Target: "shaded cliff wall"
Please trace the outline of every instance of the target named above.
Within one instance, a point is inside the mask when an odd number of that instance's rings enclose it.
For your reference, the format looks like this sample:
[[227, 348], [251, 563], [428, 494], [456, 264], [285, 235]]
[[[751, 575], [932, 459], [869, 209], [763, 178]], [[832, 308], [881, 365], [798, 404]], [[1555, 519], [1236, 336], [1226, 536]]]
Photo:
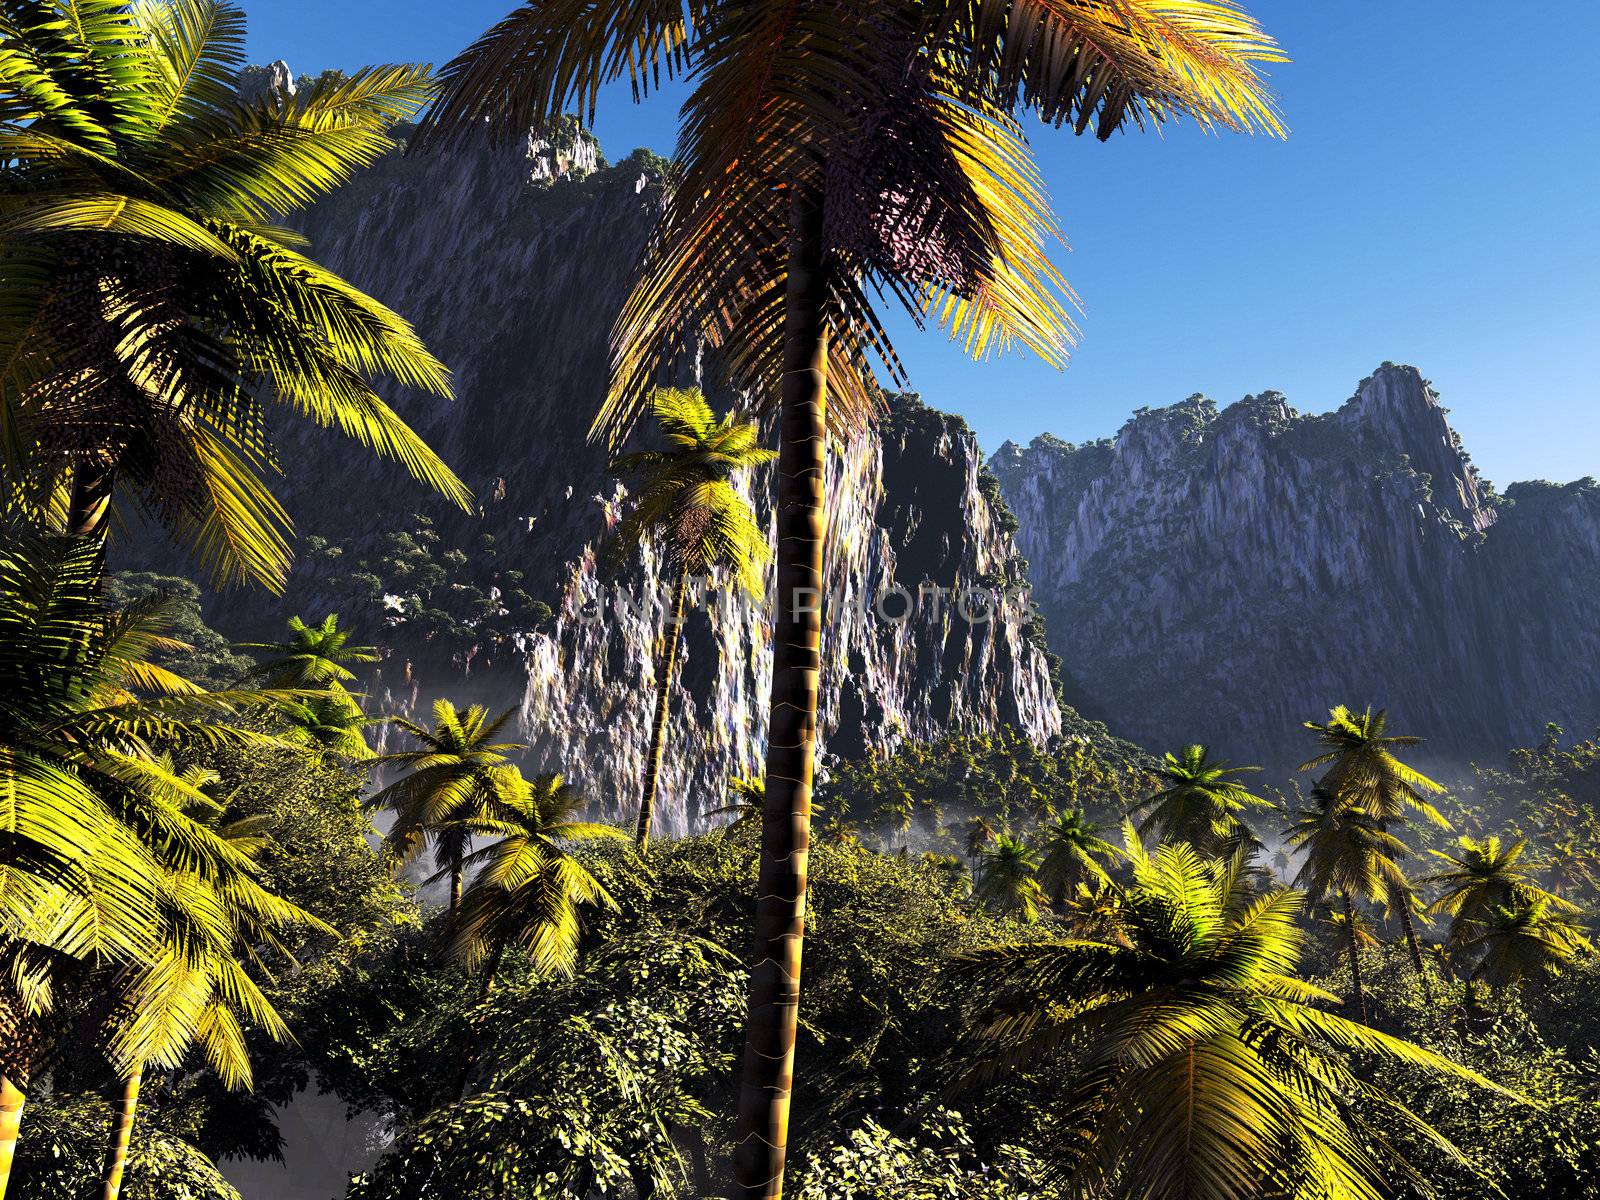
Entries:
[[1017, 539], [1078, 707], [1149, 746], [1204, 740], [1237, 760], [1292, 764], [1309, 745], [1300, 724], [1339, 702], [1390, 707], [1397, 728], [1424, 735], [1432, 755], [1489, 755], [1534, 740], [1548, 719], [1585, 731], [1600, 721], [1600, 492], [1594, 482], [1514, 485], [1500, 498], [1477, 475], [1431, 389], [1415, 369], [1385, 364], [1335, 413], [1301, 416], [1276, 392], [1248, 398], [1221, 411], [1203, 397], [1135, 415], [1113, 439], [1075, 447], [1045, 435], [1024, 448], [1007, 443], [990, 462], [1021, 525]]
[[[211, 614], [229, 633], [262, 632], [291, 612], [339, 611], [388, 654], [371, 683], [381, 711], [421, 707], [434, 695], [519, 707], [534, 766], [563, 770], [583, 783], [605, 812], [632, 810], [648, 739], [654, 644], [668, 590], [659, 561], [648, 551], [613, 573], [603, 542], [628, 500], [584, 435], [605, 389], [608, 332], [661, 199], [660, 162], [644, 152], [607, 167], [585, 135], [569, 130], [563, 147], [543, 142], [424, 158], [394, 153], [308, 213], [302, 224], [316, 257], [410, 318], [455, 375], [455, 404], [399, 396], [397, 406], [461, 474], [481, 505], [472, 515], [446, 511], [403, 474], [326, 434], [294, 432], [283, 444], [286, 502], [302, 536], [302, 556], [284, 602], [236, 593]], [[1002, 577], [1016, 554], [991, 491], [981, 486], [982, 455], [963, 422], [902, 398], [878, 435], [843, 445], [830, 461], [829, 581], [846, 602], [827, 614], [821, 720], [825, 750], [840, 755], [952, 729], [1014, 724], [1042, 743], [1062, 728], [1042, 642], [1014, 606], [989, 623], [967, 622], [949, 605], [898, 622], [878, 617], [869, 604], [888, 585], [961, 587]], [[726, 777], [758, 768], [764, 741], [770, 636], [765, 605], [720, 591], [689, 615], [675, 692], [663, 827], [682, 831], [694, 812], [723, 804]], [[750, 481], [759, 510], [770, 519], [770, 476]], [[699, 363], [684, 363], [681, 377], [717, 387]], [[604, 598], [605, 620], [584, 617]], [[417, 583], [444, 563], [443, 579]]]

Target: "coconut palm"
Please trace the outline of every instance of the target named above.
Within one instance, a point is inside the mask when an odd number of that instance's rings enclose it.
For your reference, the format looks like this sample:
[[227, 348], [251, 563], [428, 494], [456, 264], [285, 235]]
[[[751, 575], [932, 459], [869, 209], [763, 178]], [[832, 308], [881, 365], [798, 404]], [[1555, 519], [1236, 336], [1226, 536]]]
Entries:
[[39, 520], [56, 513], [67, 532], [104, 539], [114, 491], [123, 489], [186, 541], [217, 577], [281, 587], [287, 570], [289, 519], [266, 481], [278, 468], [269, 403], [359, 440], [467, 508], [470, 498], [462, 484], [375, 392], [368, 378], [382, 377], [447, 398], [448, 375], [404, 320], [298, 251], [304, 239], [272, 223], [328, 193], [392, 146], [385, 132], [425, 104], [431, 87], [425, 66], [378, 66], [286, 96], [242, 100], [235, 84], [244, 60], [244, 14], [221, 0], [11, 0], [0, 17], [6, 52], [0, 63], [0, 242], [7, 291], [0, 315], [0, 423], [7, 437], [3, 499]]
[[[150, 961], [123, 966], [107, 984], [105, 1001], [110, 1007], [108, 1057], [123, 1082], [113, 1114], [102, 1173], [103, 1200], [118, 1199], [144, 1075], [148, 1068], [178, 1069], [197, 1045], [226, 1088], [250, 1088], [251, 1070], [244, 1026], [245, 1021], [280, 1043], [290, 1037], [285, 1024], [243, 965], [270, 951], [293, 963], [285, 938], [296, 931], [336, 932], [265, 886], [258, 859], [271, 845], [265, 817], [223, 820], [224, 806], [183, 793], [168, 797], [155, 790], [132, 817], [137, 833], [163, 865], [157, 951]], [[215, 780], [214, 775], [191, 768], [177, 776], [198, 789]]]
[[[1385, 1061], [1494, 1087], [1437, 1054], [1323, 1010], [1334, 998], [1295, 977], [1303, 946], [1300, 894], [1286, 890], [1254, 895], [1243, 853], [1226, 863], [1202, 859], [1187, 843], [1166, 844], [1147, 854], [1130, 830], [1127, 844], [1133, 875], [1122, 902], [1120, 924], [1127, 941], [1079, 940], [999, 946], [965, 956], [956, 979], [977, 989], [970, 1057], [977, 1080], [1022, 1063], [1038, 1067], [1059, 1058], [1076, 1080], [1066, 1110], [1050, 1123], [1061, 1134], [1051, 1151], [1069, 1195], [1117, 1194], [1159, 1200], [1337, 1197], [1370, 1200], [1386, 1195], [1392, 1156], [1396, 1122], [1413, 1128], [1441, 1149], [1448, 1145], [1353, 1065], [1352, 1059]], [[1370, 1122], [1355, 1097], [1371, 1103], [1382, 1123]]]
[[617, 529], [617, 543], [626, 548], [654, 542], [674, 572], [671, 611], [665, 616], [656, 679], [656, 700], [636, 832], [641, 853], [648, 848], [666, 736], [672, 680], [676, 666], [689, 579], [725, 570], [754, 597], [762, 594], [761, 568], [770, 556], [766, 531], [757, 523], [747, 498], [733, 485], [737, 477], [777, 456], [760, 445], [758, 425], [730, 413], [719, 419], [698, 389], [659, 389], [651, 398], [650, 409], [666, 444], [664, 448], [633, 453], [615, 460], [612, 468], [637, 481], [639, 501]]
[[1016, 0], [1004, 5], [957, 0], [873, 0], [859, 4], [701, 1], [688, 5], [609, 0], [532, 0], [501, 21], [446, 68], [442, 93], [425, 120], [422, 141], [514, 134], [578, 107], [591, 113], [601, 85], [627, 73], [641, 98], [667, 73], [691, 79], [666, 209], [636, 285], [614, 328], [612, 386], [593, 433], [616, 446], [644, 410], [663, 363], [691, 342], [714, 346], [733, 384], [777, 414], [777, 563], [765, 810], [747, 1034], [735, 1151], [737, 1192], [744, 1197], [781, 1196], [800, 981], [819, 685], [828, 436], [866, 429], [880, 412], [869, 356], [904, 377], [872, 296], [887, 295], [940, 324], [976, 357], [1019, 343], [1060, 365], [1074, 334], [1068, 289], [1047, 253], [1059, 233], [1018, 120], [1027, 112], [1106, 138], [1129, 121], [1158, 123], [1187, 113], [1209, 127], [1282, 129], [1256, 65], [1282, 56], [1232, 0]]
[[335, 681], [324, 690], [283, 702], [276, 707], [279, 738], [286, 743], [301, 747], [320, 760], [331, 757], [357, 761], [370, 758], [372, 753], [364, 732], [368, 726], [379, 723], [379, 719], [367, 717], [354, 697]]
[[705, 817], [732, 815], [735, 819], [722, 828], [723, 836], [731, 836], [759, 826], [765, 792], [765, 782], [762, 777], [754, 775], [731, 777], [728, 782], [728, 790], [731, 800], [729, 804], [706, 811]]
[[570, 975], [577, 961], [583, 907], [616, 910], [615, 900], [570, 851], [577, 842], [627, 838], [614, 826], [577, 819], [583, 796], [558, 774], [545, 774], [526, 781], [517, 793], [507, 797], [501, 812], [488, 824], [487, 833], [496, 840], [469, 856], [469, 864], [477, 868], [451, 935], [450, 952], [468, 969], [482, 971], [486, 989], [491, 987], [504, 951], [514, 945], [523, 947], [536, 971], [543, 975]]
[[1518, 911], [1538, 903], [1551, 913], [1577, 911], [1577, 906], [1541, 888], [1530, 873], [1533, 865], [1525, 859], [1528, 844], [1524, 839], [1506, 843], [1497, 835], [1479, 839], [1460, 837], [1455, 852], [1433, 850], [1429, 853], [1450, 866], [1420, 881], [1441, 887], [1441, 894], [1426, 911], [1452, 918], [1450, 941], [1455, 944], [1467, 937], [1474, 926], [1488, 921], [1497, 908]]
[[1330, 791], [1314, 786], [1307, 805], [1294, 812], [1294, 822], [1285, 832], [1286, 841], [1304, 851], [1304, 861], [1296, 880], [1314, 900], [1337, 899], [1341, 905], [1356, 1005], [1363, 1021], [1368, 1017], [1359, 950], [1356, 899], [1385, 904], [1396, 889], [1407, 885], [1396, 862], [1407, 853], [1407, 846], [1384, 828], [1384, 823], [1362, 808], [1343, 803]]
[[990, 844], [1000, 830], [983, 814], [975, 814], [967, 819], [963, 827], [963, 843], [969, 861], [975, 870], [982, 850]]
[[356, 677], [346, 664], [365, 664], [380, 661], [374, 647], [348, 644], [352, 631], [339, 628], [339, 615], [330, 613], [318, 625], [309, 625], [298, 615], [288, 618], [289, 638], [283, 641], [239, 644], [239, 649], [265, 653], [267, 658], [250, 671], [248, 677], [271, 687], [305, 689], [323, 688], [352, 681]]
[[1073, 937], [1081, 940], [1126, 942], [1121, 929], [1121, 916], [1123, 891], [1114, 881], [1108, 880], [1092, 885], [1080, 882], [1074, 891], [1063, 900], [1056, 911], [1066, 923]]
[[1041, 855], [1038, 873], [1039, 883], [1058, 905], [1081, 885], [1096, 887], [1110, 881], [1103, 863], [1117, 860], [1122, 855], [1118, 848], [1098, 836], [1094, 825], [1087, 820], [1081, 809], [1071, 808], [1049, 814], [1034, 839]]
[[978, 899], [1026, 923], [1032, 923], [1038, 919], [1040, 905], [1046, 895], [1037, 877], [1040, 864], [1040, 855], [1021, 838], [1003, 831], [982, 851], [974, 889]]
[[156, 796], [184, 796], [206, 804], [202, 778], [175, 770], [156, 748], [184, 749], [231, 744], [276, 744], [271, 738], [230, 723], [241, 709], [284, 700], [283, 693], [260, 691], [206, 692], [152, 662], [150, 656], [189, 648], [165, 635], [175, 601], [157, 596], [114, 610], [103, 601], [101, 550], [91, 538], [0, 541], [0, 795], [0, 836], [7, 844], [0, 871], [0, 1089], [0, 1197], [5, 1193], [10, 1159], [58, 968], [68, 961], [146, 962], [156, 953], [165, 873], [136, 830]]
[[1343, 803], [1358, 805], [1380, 820], [1391, 822], [1404, 818], [1409, 810], [1421, 814], [1441, 829], [1450, 829], [1449, 823], [1426, 797], [1444, 792], [1443, 786], [1400, 761], [1393, 750], [1418, 745], [1421, 739], [1410, 735], [1388, 735], [1386, 710], [1354, 712], [1341, 704], [1331, 709], [1327, 723], [1305, 722], [1305, 728], [1315, 733], [1324, 750], [1298, 767], [1305, 771], [1328, 767], [1318, 785], [1338, 796]]
[[1233, 777], [1260, 769], [1255, 767], [1234, 768], [1210, 758], [1205, 746], [1189, 745], [1177, 756], [1167, 753], [1156, 773], [1161, 790], [1133, 805], [1129, 812], [1146, 814], [1138, 829], [1141, 836], [1157, 835], [1159, 840], [1187, 842], [1203, 855], [1227, 855], [1251, 835], [1240, 815], [1252, 809], [1272, 809], [1272, 802], [1252, 793]]
[[1470, 978], [1496, 988], [1509, 987], [1526, 978], [1542, 978], [1563, 972], [1579, 953], [1593, 954], [1594, 948], [1581, 928], [1552, 907], [1549, 896], [1514, 895], [1508, 903], [1497, 903], [1464, 922], [1457, 949], [1464, 956], [1479, 955]]
[[509, 815], [526, 784], [507, 754], [525, 748], [522, 743], [496, 741], [517, 710], [511, 708], [491, 720], [485, 707], [474, 705], [459, 711], [451, 701], [441, 698], [433, 703], [434, 726], [430, 729], [398, 717], [393, 723], [417, 743], [416, 748], [380, 755], [372, 760], [376, 765], [409, 768], [408, 772], [367, 800], [370, 807], [391, 812], [395, 821], [383, 840], [386, 851], [396, 867], [404, 867], [430, 846], [437, 878], [450, 880], [450, 912], [460, 909], [465, 865], [474, 836], [484, 831], [484, 822]]

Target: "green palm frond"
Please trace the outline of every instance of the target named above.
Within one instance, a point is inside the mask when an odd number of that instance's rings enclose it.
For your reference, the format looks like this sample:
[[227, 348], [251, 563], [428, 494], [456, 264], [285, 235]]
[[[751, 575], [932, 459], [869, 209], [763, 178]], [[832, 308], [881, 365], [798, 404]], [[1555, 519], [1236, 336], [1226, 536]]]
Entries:
[[444, 68], [440, 96], [424, 119], [419, 145], [498, 135], [554, 121], [571, 107], [588, 110], [604, 83], [627, 76], [640, 99], [667, 77], [689, 78], [671, 200], [639, 282], [614, 329], [613, 386], [594, 433], [617, 446], [648, 407], [662, 357], [695, 336], [722, 350], [737, 386], [766, 403], [776, 392], [791, 203], [796, 195], [828, 196], [834, 261], [827, 311], [830, 419], [846, 431], [869, 419], [879, 404], [868, 361], [902, 375], [873, 298], [879, 291], [900, 301], [920, 320], [932, 317], [977, 356], [1017, 342], [1058, 363], [1074, 337], [1071, 294], [1048, 256], [1061, 237], [1017, 119], [1025, 110], [1105, 136], [1129, 121], [1156, 123], [1184, 114], [1211, 126], [1283, 132], [1259, 68], [1284, 56], [1236, 4], [1178, 0], [1037, 0], [1013, 4], [892, 0], [853, 6], [742, 5], [625, 0], [598, 3], [526, 3]]
[[[127, 6], [96, 0], [21, 0], [7, 11], [0, 60], [0, 151], [13, 166], [0, 190], [0, 256], [5, 262], [9, 293], [0, 307], [0, 494], [8, 511], [46, 525], [63, 517], [55, 492], [76, 473], [91, 472], [180, 536], [219, 579], [281, 587], [289, 560], [290, 519], [273, 494], [272, 418], [279, 409], [339, 430], [466, 508], [466, 488], [375, 391], [379, 380], [448, 398], [448, 374], [403, 319], [294, 249], [304, 241], [277, 224], [392, 148], [388, 130], [426, 105], [432, 90], [426, 67], [383, 66], [320, 82], [286, 104], [241, 102], [236, 79], [244, 61], [242, 11], [220, 0], [158, 0]], [[73, 517], [74, 526], [104, 532], [106, 516], [100, 504]]]
[[1360, 805], [1380, 820], [1398, 820], [1411, 808], [1442, 829], [1449, 829], [1449, 823], [1426, 796], [1444, 792], [1443, 786], [1400, 761], [1392, 750], [1418, 745], [1419, 737], [1387, 734], [1387, 714], [1385, 710], [1356, 712], [1341, 704], [1332, 709], [1326, 723], [1306, 722], [1304, 726], [1315, 734], [1325, 750], [1300, 765], [1299, 770], [1313, 770], [1324, 765], [1329, 768], [1318, 784], [1347, 803]]
[[758, 524], [748, 500], [733, 484], [733, 480], [753, 467], [772, 461], [777, 455], [759, 444], [759, 427], [733, 413], [717, 418], [701, 392], [691, 389], [659, 389], [651, 399], [651, 410], [668, 448], [638, 452], [613, 460], [613, 469], [636, 482], [639, 494], [635, 507], [618, 526], [614, 540], [619, 550], [628, 550], [655, 539], [680, 571], [698, 575], [725, 568], [748, 593], [758, 594], [762, 587], [761, 569], [770, 556], [767, 531]]
[[582, 909], [589, 907], [615, 910], [616, 902], [598, 880], [567, 850], [570, 843], [597, 839], [626, 840], [626, 834], [611, 826], [569, 820], [582, 798], [558, 775], [545, 775], [529, 781], [525, 795], [507, 805], [497, 829], [497, 839], [468, 858], [479, 869], [467, 890], [451, 936], [451, 953], [472, 969], [510, 945], [521, 945], [540, 974], [570, 974], [577, 961]]
[[1177, 756], [1167, 753], [1157, 773], [1158, 781], [1166, 786], [1131, 807], [1132, 814], [1148, 810], [1138, 829], [1142, 836], [1156, 835], [1161, 840], [1185, 842], [1209, 853], [1228, 854], [1234, 846], [1252, 837], [1243, 817], [1248, 811], [1272, 808], [1271, 802], [1250, 792], [1235, 776], [1260, 769], [1253, 767], [1234, 768], [1210, 758], [1206, 746], [1190, 745]]
[[[1299, 894], [1285, 890], [1250, 899], [1237, 882], [1243, 871], [1201, 859], [1188, 845], [1166, 844], [1149, 853], [1134, 835], [1126, 848], [1134, 876], [1119, 900], [1122, 941], [1057, 941], [993, 947], [964, 956], [953, 969], [961, 983], [973, 988], [968, 1078], [974, 1081], [1058, 1055], [1070, 1057], [1074, 1082], [1050, 1148], [1052, 1167], [1070, 1193], [1114, 1176], [1126, 1193], [1163, 1200], [1283, 1196], [1382, 1197], [1392, 1173], [1414, 1170], [1348, 1102], [1356, 1092], [1375, 1102], [1397, 1103], [1354, 1074], [1351, 1058], [1385, 1060], [1510, 1095], [1489, 1081], [1435, 1053], [1322, 1010], [1332, 997], [1293, 978], [1302, 950]], [[1438, 1148], [1460, 1155], [1423, 1123], [1416, 1122]]]

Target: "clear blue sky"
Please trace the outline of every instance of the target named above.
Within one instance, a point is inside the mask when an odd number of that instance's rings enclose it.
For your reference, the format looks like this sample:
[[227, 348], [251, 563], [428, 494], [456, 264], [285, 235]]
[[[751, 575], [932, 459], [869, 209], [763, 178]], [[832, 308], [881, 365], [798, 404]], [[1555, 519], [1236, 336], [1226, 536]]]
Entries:
[[[926, 400], [967, 416], [990, 451], [1006, 437], [1024, 441], [1044, 430], [1075, 441], [1112, 433], [1134, 407], [1171, 403], [1199, 390], [1223, 403], [1274, 387], [1304, 410], [1337, 406], [1384, 359], [1417, 364], [1437, 385], [1475, 459], [1494, 482], [1600, 475], [1595, 356], [1600, 347], [1600, 107], [1594, 100], [1592, 47], [1600, 38], [1600, 6], [1589, 0], [1544, 0], [1513, 13], [1486, 0], [1256, 0], [1252, 7], [1295, 59], [1273, 73], [1293, 133], [1286, 142], [1202, 135], [1191, 128], [1120, 136], [1105, 145], [1039, 127], [1035, 145], [1073, 249], [1062, 262], [1085, 307], [1083, 342], [1064, 375], [1022, 354], [970, 365], [935, 332], [915, 336], [907, 322], [898, 342]], [[510, 0], [246, 0], [253, 59], [285, 58], [298, 74], [381, 61], [444, 61], [514, 4]], [[623, 89], [602, 106], [596, 132], [613, 160], [639, 144], [670, 152], [676, 106], [667, 98], [636, 109]]]

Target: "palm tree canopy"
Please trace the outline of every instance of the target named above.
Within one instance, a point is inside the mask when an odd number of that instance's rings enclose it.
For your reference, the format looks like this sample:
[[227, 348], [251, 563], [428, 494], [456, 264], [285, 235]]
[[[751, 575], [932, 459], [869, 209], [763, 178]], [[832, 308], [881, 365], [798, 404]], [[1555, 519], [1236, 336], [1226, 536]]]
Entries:
[[583, 796], [556, 773], [526, 781], [519, 794], [507, 799], [499, 816], [485, 825], [484, 832], [498, 840], [469, 856], [467, 862], [479, 868], [467, 891], [451, 940], [451, 952], [471, 969], [510, 944], [520, 945], [527, 951], [537, 971], [547, 974], [570, 974], [577, 961], [582, 907], [617, 908], [614, 899], [570, 851], [571, 844], [598, 839], [627, 840], [627, 834], [612, 826], [577, 819]]
[[1576, 912], [1577, 906], [1544, 890], [1533, 878], [1524, 859], [1527, 848], [1526, 840], [1505, 843], [1497, 835], [1482, 838], [1460, 837], [1455, 852], [1431, 850], [1430, 854], [1448, 864], [1448, 868], [1419, 880], [1440, 886], [1442, 894], [1426, 909], [1430, 915], [1443, 914], [1468, 923], [1486, 919], [1494, 910], [1504, 907], [1518, 909], [1537, 902], [1554, 911]]
[[1425, 797], [1444, 792], [1443, 786], [1400, 761], [1392, 750], [1420, 744], [1419, 737], [1387, 734], [1387, 711], [1368, 709], [1358, 714], [1341, 704], [1331, 710], [1327, 723], [1305, 722], [1305, 727], [1315, 733], [1324, 750], [1298, 767], [1303, 771], [1329, 766], [1320, 784], [1347, 802], [1360, 805], [1382, 820], [1398, 820], [1409, 806], [1440, 828], [1449, 829], [1449, 822]]
[[348, 644], [353, 632], [339, 628], [339, 615], [330, 613], [319, 624], [310, 625], [297, 615], [289, 617], [290, 634], [287, 640], [277, 642], [241, 643], [237, 648], [266, 654], [267, 658], [250, 672], [250, 677], [262, 680], [267, 686], [283, 688], [317, 688], [353, 680], [355, 676], [346, 664], [364, 664], [380, 661], [375, 647]]
[[1141, 835], [1157, 834], [1161, 840], [1184, 841], [1205, 851], [1222, 851], [1249, 833], [1240, 815], [1251, 809], [1272, 808], [1271, 802], [1252, 793], [1233, 777], [1260, 769], [1253, 767], [1234, 768], [1210, 758], [1205, 746], [1189, 745], [1177, 756], [1167, 752], [1156, 774], [1164, 788], [1132, 806], [1131, 812], [1149, 811], [1138, 829]]
[[434, 726], [430, 729], [396, 717], [393, 723], [417, 743], [417, 748], [380, 755], [372, 761], [381, 766], [394, 765], [406, 768], [408, 772], [367, 800], [370, 807], [391, 810], [396, 821], [385, 839], [386, 850], [397, 865], [408, 863], [431, 841], [437, 866], [442, 870], [462, 856], [477, 824], [507, 816], [527, 785], [507, 754], [524, 748], [522, 743], [496, 740], [517, 711], [511, 708], [491, 719], [486, 709], [475, 704], [462, 711], [446, 698], [433, 702]]
[[151, 654], [186, 648], [166, 635], [176, 602], [159, 595], [112, 610], [102, 597], [102, 552], [85, 539], [8, 539], [0, 543], [0, 834], [11, 844], [0, 868], [0, 940], [15, 939], [77, 957], [140, 958], [153, 952], [164, 869], [133, 829], [160, 797], [209, 805], [200, 776], [177, 771], [161, 751], [234, 744], [277, 744], [271, 737], [230, 723], [242, 708], [289, 699], [282, 691], [206, 692], [150, 661]]
[[222, 0], [6, 0], [0, 17], [0, 255], [7, 287], [0, 313], [0, 430], [5, 504], [41, 519], [56, 510], [74, 470], [101, 469], [135, 490], [142, 507], [183, 537], [218, 577], [281, 588], [287, 568], [290, 521], [267, 482], [279, 470], [267, 401], [321, 426], [337, 428], [466, 507], [470, 496], [458, 479], [379, 396], [368, 379], [385, 376], [408, 388], [449, 396], [448, 374], [402, 318], [299, 252], [305, 239], [273, 223], [328, 193], [393, 146], [385, 132], [426, 103], [431, 83], [425, 66], [379, 66], [284, 97], [240, 98], [236, 80], [244, 61], [244, 14]]
[[363, 731], [369, 726], [379, 723], [379, 719], [366, 717], [357, 699], [334, 681], [322, 690], [278, 706], [279, 736], [284, 742], [302, 747], [319, 756], [333, 755], [352, 760], [368, 759], [372, 753]]
[[1506, 904], [1495, 904], [1481, 915], [1467, 920], [1457, 951], [1464, 955], [1480, 954], [1471, 976], [1498, 988], [1512, 985], [1526, 978], [1539, 978], [1560, 973], [1580, 954], [1592, 954], [1595, 949], [1579, 926], [1554, 910], [1549, 896], [1518, 896]]
[[1093, 824], [1088, 821], [1081, 809], [1066, 809], [1051, 814], [1039, 831], [1036, 839], [1042, 854], [1038, 871], [1039, 882], [1052, 895], [1063, 896], [1084, 884], [1099, 885], [1110, 881], [1103, 864], [1120, 858], [1121, 850], [1099, 837]]
[[[150, 961], [134, 964], [117, 973], [110, 990], [113, 1004], [109, 1057], [123, 1074], [148, 1067], [179, 1068], [192, 1045], [198, 1045], [225, 1087], [250, 1087], [252, 1074], [245, 1032], [245, 1021], [279, 1042], [289, 1040], [289, 1030], [243, 964], [270, 950], [289, 963], [295, 963], [286, 938], [297, 930], [336, 934], [327, 924], [267, 889], [258, 859], [272, 844], [263, 818], [223, 822], [224, 806], [156, 794], [138, 815], [138, 831], [163, 865], [157, 952]], [[192, 782], [199, 782], [191, 771], [183, 774]]]
[[594, 432], [617, 445], [647, 406], [663, 356], [695, 337], [721, 349], [735, 385], [764, 403], [778, 395], [790, 209], [798, 198], [825, 202], [829, 263], [825, 314], [830, 418], [840, 430], [859, 428], [879, 404], [865, 366], [875, 356], [897, 380], [904, 376], [871, 298], [880, 292], [898, 299], [919, 321], [936, 320], [975, 357], [1018, 342], [1060, 364], [1074, 335], [1070, 292], [1047, 254], [1061, 236], [1017, 118], [1026, 112], [1105, 137], [1127, 122], [1159, 123], [1184, 113], [1206, 125], [1282, 132], [1258, 67], [1283, 56], [1233, 0], [1019, 0], [1003, 5], [961, 0], [885, 0], [855, 4], [537, 0], [510, 14], [446, 67], [440, 98], [425, 116], [421, 144], [546, 124], [574, 106], [591, 112], [600, 86], [627, 74], [641, 98], [665, 76], [689, 79], [669, 205], [636, 287], [615, 326], [613, 385]]
[[1022, 839], [1008, 832], [1001, 832], [981, 851], [974, 894], [981, 900], [1027, 923], [1037, 921], [1044, 893], [1037, 876], [1040, 863], [1039, 854]]
[[1305, 857], [1296, 880], [1315, 900], [1337, 895], [1387, 904], [1392, 896], [1409, 890], [1409, 884], [1397, 863], [1409, 853], [1409, 847], [1386, 829], [1382, 820], [1320, 787], [1313, 788], [1308, 804], [1297, 810], [1285, 835], [1288, 843], [1303, 850]]
[[1369, 1122], [1349, 1100], [1359, 1097], [1443, 1147], [1442, 1140], [1351, 1066], [1350, 1058], [1387, 1060], [1495, 1088], [1488, 1081], [1432, 1052], [1324, 1011], [1336, 998], [1295, 978], [1303, 943], [1300, 893], [1284, 890], [1254, 895], [1244, 853], [1226, 863], [1202, 860], [1188, 844], [1167, 844], [1147, 853], [1130, 827], [1126, 844], [1133, 876], [1121, 899], [1118, 924], [1127, 942], [1079, 940], [999, 946], [965, 956], [959, 975], [982, 990], [974, 1018], [974, 1076], [1058, 1054], [1071, 1055], [1077, 1082], [1053, 1158], [1070, 1194], [1114, 1173], [1122, 1192], [1155, 1200], [1335, 1196], [1371, 1200], [1386, 1195], [1392, 1131]]
[[757, 775], [731, 777], [728, 782], [729, 804], [706, 811], [705, 817], [732, 815], [736, 818], [723, 829], [724, 834], [730, 835], [759, 825], [765, 794], [765, 779]]
[[618, 546], [632, 547], [657, 537], [671, 560], [687, 573], [702, 574], [724, 566], [750, 594], [759, 594], [762, 584], [760, 569], [771, 555], [766, 531], [756, 521], [749, 502], [733, 484], [735, 476], [775, 458], [776, 453], [759, 445], [759, 426], [730, 413], [718, 420], [699, 390], [660, 389], [652, 397], [651, 408], [667, 448], [629, 454], [613, 461], [613, 469], [635, 478], [640, 488], [637, 504], [616, 530]]

